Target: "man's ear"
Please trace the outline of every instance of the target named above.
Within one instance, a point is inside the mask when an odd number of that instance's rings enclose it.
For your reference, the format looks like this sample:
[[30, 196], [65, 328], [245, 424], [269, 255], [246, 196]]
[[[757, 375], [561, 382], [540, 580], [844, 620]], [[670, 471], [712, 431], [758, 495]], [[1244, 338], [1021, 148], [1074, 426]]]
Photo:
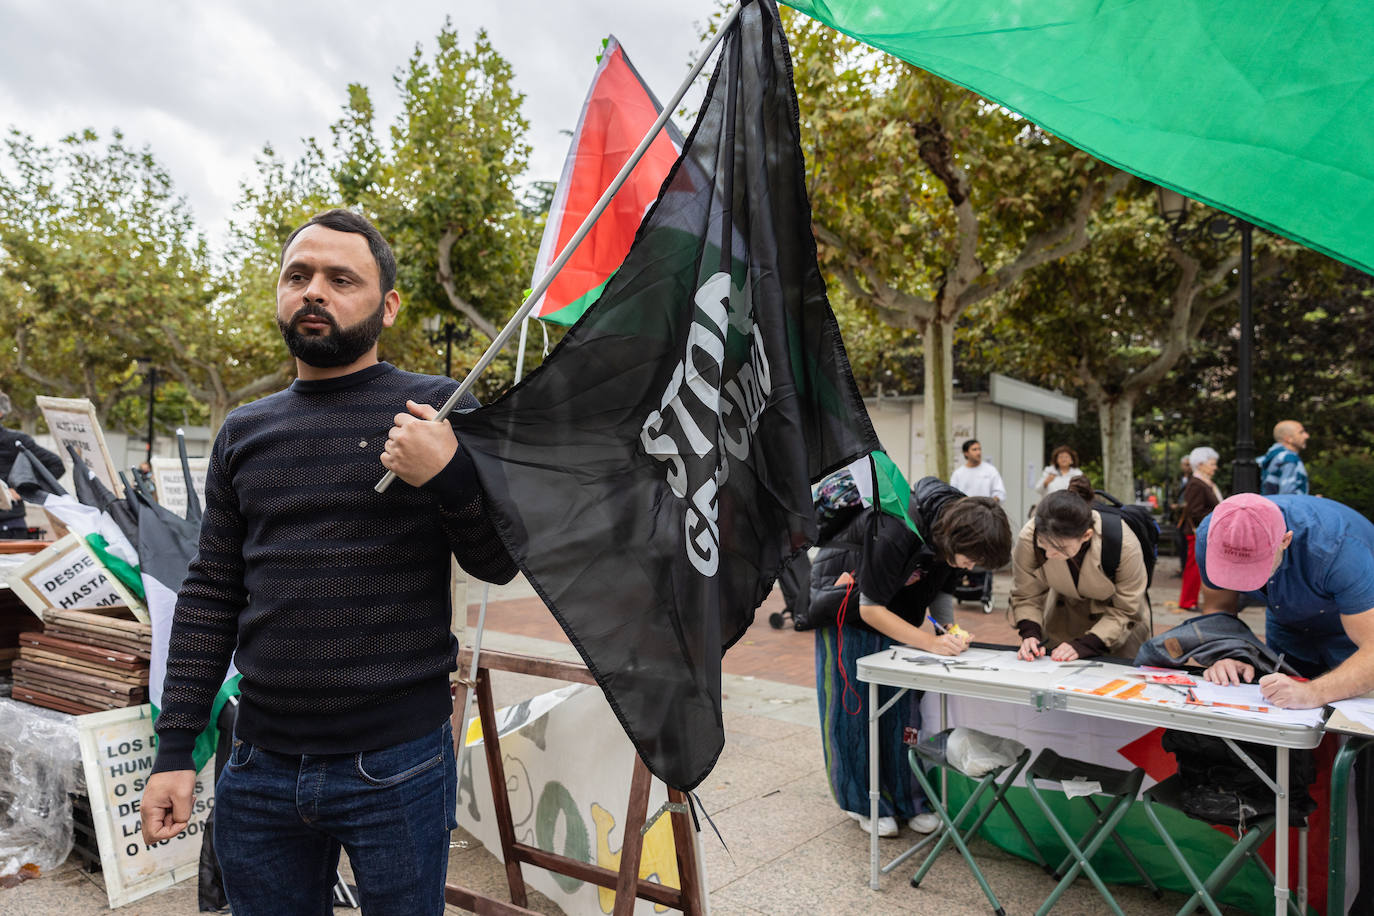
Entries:
[[398, 314], [401, 303], [400, 297], [398, 291], [393, 288], [385, 295], [383, 303], [384, 307], [383, 320], [383, 327], [390, 327], [394, 325]]
[[1291, 544], [1293, 537], [1293, 532], [1290, 530], [1286, 532], [1284, 537], [1281, 542], [1280, 547], [1283, 549], [1287, 549]]

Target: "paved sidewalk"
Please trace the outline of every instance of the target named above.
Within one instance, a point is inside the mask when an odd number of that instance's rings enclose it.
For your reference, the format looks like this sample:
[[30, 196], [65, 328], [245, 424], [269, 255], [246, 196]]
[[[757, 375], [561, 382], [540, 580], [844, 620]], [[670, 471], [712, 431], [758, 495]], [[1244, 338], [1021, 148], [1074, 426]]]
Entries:
[[[816, 705], [812, 634], [770, 628], [767, 615], [783, 606], [776, 591], [758, 612], [754, 625], [724, 659], [724, 705], [727, 742], [718, 766], [698, 790], [703, 803], [730, 848], [726, 852], [708, 828], [703, 841], [706, 878], [713, 914], [846, 914], [927, 913], [951, 916], [988, 913], [988, 904], [958, 854], [944, 854], [919, 890], [907, 884], [915, 863], [884, 877], [879, 892], [868, 889], [869, 848], [867, 835], [833, 803], [824, 772]], [[484, 647], [558, 658], [577, 658], [555, 621], [525, 583], [492, 589]], [[56, 872], [0, 892], [0, 916], [92, 916], [109, 913], [101, 874], [87, 874], [71, 861]], [[1039, 868], [978, 840], [972, 845], [990, 882], [1010, 913], [1031, 913], [1053, 886]], [[450, 858], [450, 880], [499, 897], [505, 893], [504, 871], [496, 859], [459, 829]], [[958, 607], [957, 620], [981, 641], [1010, 643], [1015, 635], [1004, 614], [1011, 576], [1004, 574], [996, 578], [997, 611], [986, 616], [972, 603]], [[114, 911], [129, 916], [191, 916], [197, 912], [194, 880]], [[1157, 632], [1186, 618], [1165, 605], [1178, 597], [1177, 560], [1161, 557], [1153, 589]], [[1159, 902], [1141, 888], [1113, 888], [1125, 912], [1145, 916], [1176, 913], [1184, 896], [1167, 892]], [[557, 686], [546, 680], [504, 674], [494, 678], [497, 704], [505, 705]], [[1103, 913], [1103, 901], [1083, 879], [1055, 907], [1060, 916]], [[901, 836], [880, 843], [885, 862], [913, 843], [915, 836], [904, 827]], [[547, 913], [560, 912], [548, 899], [532, 892], [530, 908]], [[1251, 609], [1245, 618], [1262, 629], [1262, 611]], [[477, 591], [470, 595], [470, 625], [476, 625]]]

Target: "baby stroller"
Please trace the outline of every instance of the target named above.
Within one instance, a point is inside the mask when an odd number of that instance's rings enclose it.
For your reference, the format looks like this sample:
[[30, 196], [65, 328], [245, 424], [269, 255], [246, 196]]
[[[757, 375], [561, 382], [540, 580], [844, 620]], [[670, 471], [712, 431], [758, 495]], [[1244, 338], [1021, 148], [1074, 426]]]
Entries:
[[984, 614], [991, 614], [993, 607], [993, 575], [991, 571], [983, 568], [975, 568], [971, 570], [961, 570], [955, 581], [952, 591], [955, 601], [981, 603]]

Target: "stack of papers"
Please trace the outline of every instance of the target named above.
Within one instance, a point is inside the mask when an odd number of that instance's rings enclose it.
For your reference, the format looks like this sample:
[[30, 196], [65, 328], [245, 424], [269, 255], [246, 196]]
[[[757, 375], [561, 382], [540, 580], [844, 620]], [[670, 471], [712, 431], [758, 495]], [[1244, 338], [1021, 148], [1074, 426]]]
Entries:
[[1352, 720], [1374, 731], [1374, 698], [1360, 697], [1334, 702], [1330, 705], [1344, 714]]
[[1213, 711], [1241, 718], [1246, 718], [1272, 723], [1281, 723], [1314, 728], [1322, 723], [1323, 709], [1287, 709], [1270, 704], [1264, 697], [1259, 684], [1249, 684], [1225, 686], [1200, 681], [1193, 689], [1198, 703]]

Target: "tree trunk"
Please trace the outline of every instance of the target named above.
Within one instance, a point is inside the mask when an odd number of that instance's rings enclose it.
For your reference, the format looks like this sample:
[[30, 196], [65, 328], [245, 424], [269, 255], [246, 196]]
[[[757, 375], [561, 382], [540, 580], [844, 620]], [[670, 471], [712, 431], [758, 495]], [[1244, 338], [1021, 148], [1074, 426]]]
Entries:
[[216, 437], [233, 405], [224, 400], [217, 398], [213, 398], [208, 402], [209, 418], [209, 432], [212, 442]]
[[925, 323], [923, 329], [924, 361], [923, 431], [926, 448], [925, 473], [947, 481], [951, 473], [952, 397], [952, 345], [955, 321], [937, 318]]
[[1104, 462], [1103, 472], [1104, 480], [1094, 484], [1127, 504], [1135, 500], [1132, 452], [1132, 425], [1134, 397], [1127, 395], [1120, 395], [1112, 399], [1098, 399], [1097, 404], [1102, 451]]

